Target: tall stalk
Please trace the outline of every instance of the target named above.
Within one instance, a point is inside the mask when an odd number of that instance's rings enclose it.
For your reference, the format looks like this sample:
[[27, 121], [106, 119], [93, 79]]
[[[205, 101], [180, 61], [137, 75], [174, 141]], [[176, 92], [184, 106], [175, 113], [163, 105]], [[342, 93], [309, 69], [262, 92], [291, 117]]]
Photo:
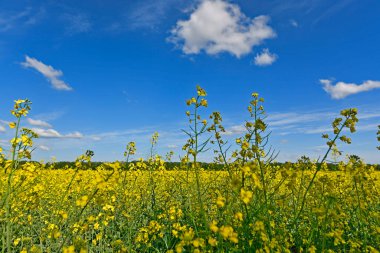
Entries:
[[337, 148], [336, 143], [339, 138], [343, 142], [350, 144], [351, 142], [350, 138], [346, 137], [345, 135], [341, 136], [340, 135], [344, 128], [349, 128], [351, 133], [355, 132], [356, 130], [355, 126], [358, 121], [357, 116], [356, 118], [357, 113], [357, 109], [347, 109], [341, 111], [341, 115], [345, 118], [343, 122], [343, 118], [336, 118], [332, 124], [335, 136], [331, 140], [327, 134], [322, 135], [323, 138], [328, 139], [327, 143], [328, 149], [322, 159], [318, 164], [316, 169], [303, 195], [301, 202], [301, 206], [295, 217], [294, 223], [298, 227], [298, 221], [304, 209], [307, 197], [308, 194], [315, 180], [318, 173], [321, 169], [329, 154], [332, 149]]

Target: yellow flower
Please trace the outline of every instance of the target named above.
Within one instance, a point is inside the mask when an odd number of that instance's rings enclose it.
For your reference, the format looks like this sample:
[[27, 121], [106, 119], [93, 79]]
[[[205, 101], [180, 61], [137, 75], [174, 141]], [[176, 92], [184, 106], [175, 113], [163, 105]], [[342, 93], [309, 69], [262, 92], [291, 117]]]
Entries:
[[86, 196], [83, 196], [79, 199], [76, 201], [76, 205], [83, 208], [85, 206], [86, 206], [88, 200], [88, 196], [84, 195]]
[[315, 253], [316, 251], [316, 247], [315, 246], [311, 246], [308, 250], [309, 253]]
[[197, 95], [203, 97], [207, 95], [206, 91], [198, 85], [197, 86]]
[[222, 226], [220, 229], [220, 233], [224, 239], [226, 239], [231, 236], [234, 230], [233, 229], [231, 226]]
[[10, 122], [9, 125], [10, 128], [12, 129], [16, 127], [16, 123], [14, 122]]
[[209, 227], [211, 228], [209, 229], [215, 233], [218, 232], [219, 228], [218, 229], [217, 222], [216, 221], [212, 221]]
[[183, 234], [183, 238], [181, 238], [185, 241], [189, 242], [193, 239], [194, 235], [194, 232], [191, 228]]
[[213, 247], [217, 246], [217, 240], [215, 238], [209, 237], [208, 242], [212, 247]]
[[192, 243], [195, 248], [196, 248], [200, 247], [200, 243], [199, 239], [195, 239], [195, 241], [194, 239]]
[[72, 245], [68, 247], [64, 247], [63, 252], [64, 253], [75, 253], [75, 247]]
[[237, 212], [234, 216], [236, 220], [241, 221], [243, 220], [243, 214], [241, 212]]
[[242, 188], [240, 194], [241, 200], [246, 204], [248, 204], [251, 200], [253, 196], [253, 193], [250, 191], [249, 190], [247, 191]]
[[219, 208], [221, 208], [225, 206], [225, 198], [220, 196], [217, 198], [217, 199], [216, 203]]
[[13, 242], [14, 246], [17, 246], [21, 240], [21, 238], [16, 238]]
[[203, 99], [201, 99], [200, 105], [206, 107], [208, 106], [208, 104], [207, 100]]
[[54, 238], [56, 239], [60, 237], [61, 235], [62, 234], [58, 231], [55, 231], [53, 235]]

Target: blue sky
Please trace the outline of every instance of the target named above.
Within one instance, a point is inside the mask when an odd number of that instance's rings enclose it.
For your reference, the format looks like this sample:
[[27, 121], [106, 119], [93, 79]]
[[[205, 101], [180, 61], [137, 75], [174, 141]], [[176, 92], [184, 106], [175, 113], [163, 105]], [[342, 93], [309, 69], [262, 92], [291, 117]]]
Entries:
[[[277, 160], [295, 160], [304, 154], [317, 159], [326, 149], [320, 134], [329, 130], [331, 121], [343, 108], [358, 107], [359, 114], [358, 132], [351, 136], [354, 144], [341, 146], [345, 154], [356, 154], [372, 163], [380, 163], [379, 153], [376, 149], [376, 130], [380, 120], [380, 18], [380, 2], [376, 0], [288, 0], [256, 0], [234, 1], [211, 0], [189, 1], [179, 0], [103, 1], [17, 1], [3, 0], [0, 5], [0, 145], [6, 148], [12, 133], [6, 123], [12, 119], [9, 112], [16, 98], [29, 98], [33, 103], [32, 112], [22, 123], [40, 133], [33, 159], [49, 161], [53, 156], [60, 160], [73, 160], [87, 149], [95, 150], [95, 160], [122, 160], [125, 146], [129, 141], [137, 141], [138, 156], [147, 157], [150, 137], [157, 130], [160, 135], [157, 151], [163, 155], [171, 149], [177, 158], [187, 137], [180, 131], [187, 126], [185, 100], [194, 95], [196, 84], [200, 84], [208, 93], [209, 106], [204, 112], [204, 117], [217, 110], [221, 112], [228, 134], [224, 137], [232, 141], [241, 135], [241, 127], [248, 114], [246, 110], [252, 92], [257, 92], [265, 98], [269, 125], [272, 131], [271, 145], [281, 152]], [[203, 154], [202, 160], [210, 160], [210, 154]]]

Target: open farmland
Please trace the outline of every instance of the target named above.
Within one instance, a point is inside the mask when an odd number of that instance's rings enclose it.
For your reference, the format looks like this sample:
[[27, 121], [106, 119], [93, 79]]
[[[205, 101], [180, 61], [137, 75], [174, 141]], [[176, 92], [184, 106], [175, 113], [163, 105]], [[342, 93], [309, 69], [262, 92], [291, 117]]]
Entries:
[[[352, 143], [350, 138], [341, 133], [346, 128], [355, 133], [356, 109], [343, 110], [332, 124], [334, 136], [322, 135], [327, 140], [326, 153], [318, 162], [304, 157], [296, 163], [277, 164], [273, 162], [276, 157], [275, 152], [267, 151], [267, 141], [270, 135], [266, 134], [265, 113], [262, 100], [257, 93], [253, 93], [248, 111], [252, 119], [245, 124], [247, 133], [235, 141], [238, 147], [229, 157], [223, 137], [225, 131], [220, 114], [216, 112], [210, 116], [210, 124], [200, 116], [200, 110], [208, 105], [205, 90], [198, 86], [197, 95], [187, 101], [190, 130], [185, 132], [189, 138], [183, 148], [187, 152], [179, 164], [169, 170], [165, 167], [172, 153], [165, 159], [153, 152], [159, 136], [156, 132], [151, 138], [151, 158], [129, 161], [136, 151], [135, 142], [128, 143], [124, 154], [126, 162], [103, 163], [93, 168], [91, 159], [94, 154], [91, 150], [78, 157], [73, 165], [58, 169], [54, 163], [45, 164], [30, 161], [33, 148], [33, 140], [39, 136], [31, 130], [21, 127], [21, 119], [26, 116], [31, 108], [29, 100], [16, 100], [12, 113], [17, 121], [9, 123], [10, 128], [15, 130], [15, 138], [11, 140], [11, 160], [2, 155], [0, 181], [1, 207], [0, 211], [2, 252], [191, 252], [356, 252], [360, 251], [378, 252], [380, 243], [380, 172], [376, 171], [374, 166], [368, 166], [355, 156], [350, 156], [348, 161], [338, 163], [333, 171], [328, 170], [326, 159], [330, 152], [339, 153], [336, 142]], [[208, 145], [215, 147], [215, 163], [219, 164], [219, 170], [204, 169], [197, 159]], [[212, 135], [201, 143], [197, 141], [205, 134]]]

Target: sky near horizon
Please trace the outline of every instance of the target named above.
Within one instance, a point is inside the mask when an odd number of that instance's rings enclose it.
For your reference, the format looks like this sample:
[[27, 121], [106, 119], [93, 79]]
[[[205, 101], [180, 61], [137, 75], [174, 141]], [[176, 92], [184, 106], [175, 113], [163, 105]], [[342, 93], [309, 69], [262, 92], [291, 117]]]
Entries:
[[[184, 153], [180, 149], [187, 139], [181, 129], [187, 129], [185, 100], [195, 95], [197, 83], [206, 90], [209, 105], [203, 112], [204, 117], [215, 111], [220, 111], [227, 131], [225, 138], [231, 142], [243, 134], [242, 126], [249, 115], [246, 109], [253, 91], [265, 98], [266, 119], [271, 133], [270, 145], [279, 151], [278, 161], [293, 161], [304, 155], [316, 158], [323, 155], [327, 148], [321, 134], [330, 131], [332, 121], [342, 109], [356, 107], [359, 111], [359, 121], [356, 134], [348, 134], [352, 139], [352, 145], [339, 145], [344, 155], [357, 154], [369, 163], [380, 163], [380, 154], [376, 137], [377, 127], [380, 123], [380, 1], [374, 0], [269, 0], [249, 0], [239, 1], [209, 0], [187, 1], [183, 0], [101, 1], [26, 1], [2, 0], [0, 6], [0, 145], [6, 149], [13, 132], [8, 126], [13, 101], [19, 98], [29, 98], [33, 103], [29, 117], [23, 120], [23, 125], [31, 128], [40, 135], [33, 156], [33, 160], [73, 160], [88, 149], [95, 151], [94, 161], [122, 160], [125, 147], [129, 141], [136, 141], [137, 157], [147, 157], [149, 153], [150, 137], [156, 130], [160, 134], [157, 151], [161, 156], [173, 149], [175, 160]], [[203, 161], [210, 161], [210, 152], [202, 155]]]

